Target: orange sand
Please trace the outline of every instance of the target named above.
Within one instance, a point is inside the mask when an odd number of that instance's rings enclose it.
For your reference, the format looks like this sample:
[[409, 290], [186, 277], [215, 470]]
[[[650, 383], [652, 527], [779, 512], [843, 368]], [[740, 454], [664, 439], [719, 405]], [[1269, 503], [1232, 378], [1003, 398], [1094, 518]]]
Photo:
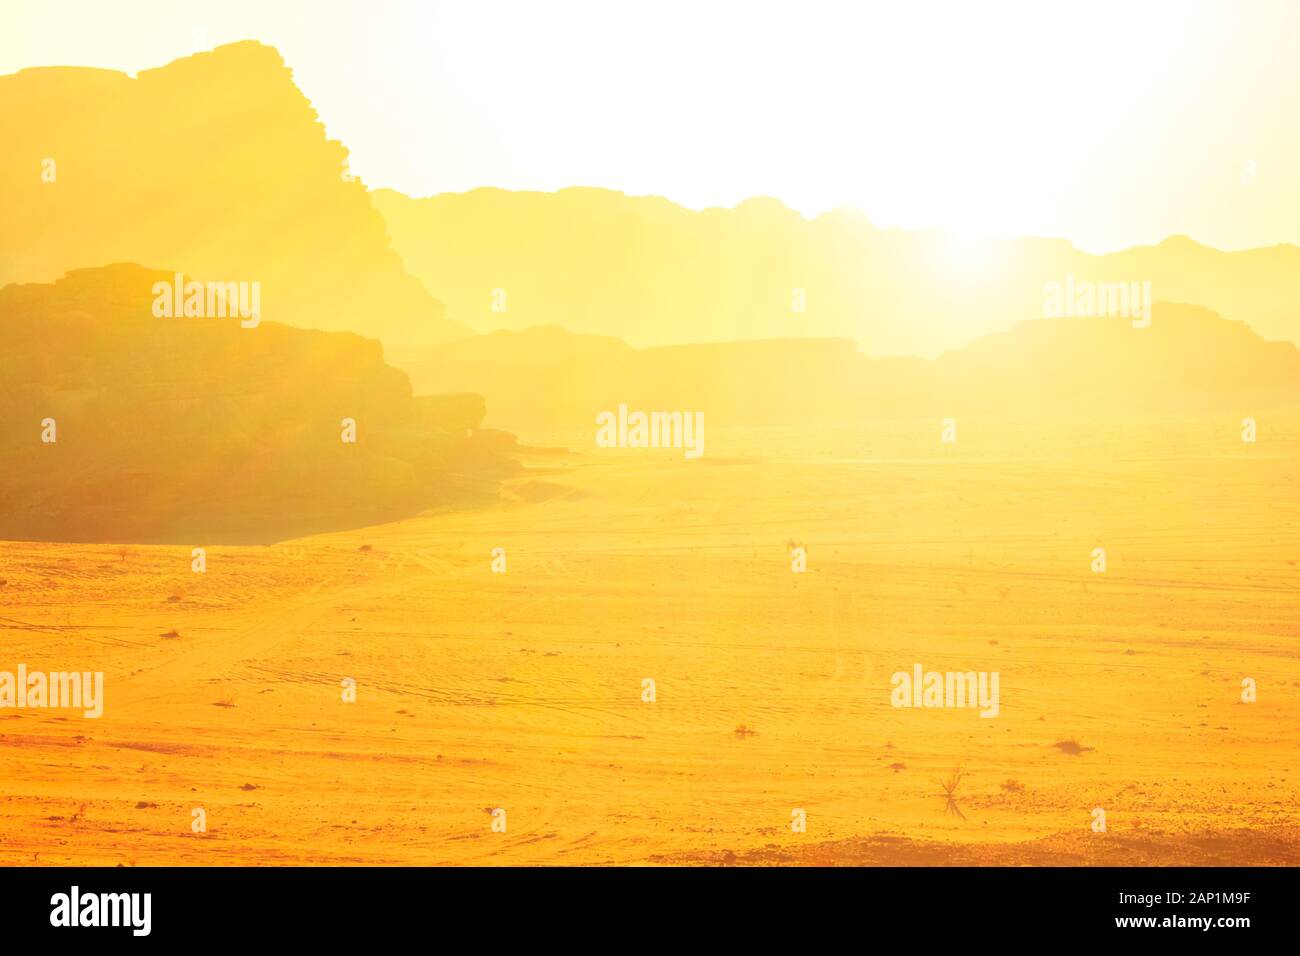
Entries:
[[[96, 722], [69, 711], [0, 711], [0, 862], [7, 864], [404, 864], [1300, 862], [1296, 729], [1300, 724], [1300, 427], [1270, 423], [1266, 442], [1241, 445], [1232, 421], [1140, 429], [963, 431], [961, 445], [941, 449], [929, 423], [892, 456], [862, 455], [867, 433], [711, 436], [704, 460], [617, 450], [538, 459], [502, 505], [260, 547], [209, 548], [207, 574], [192, 574], [188, 547], [0, 544], [0, 667], [104, 670], [106, 714]], [[920, 662], [928, 669], [1000, 671], [1001, 714], [988, 721], [969, 710], [896, 710], [889, 705], [890, 675]], [[965, 820], [945, 812], [940, 780], [960, 765], [966, 774], [955, 796]], [[788, 540], [807, 544], [809, 572], [791, 573]], [[1258, 680], [1258, 703], [1240, 702], [1241, 678]], [[1107, 810], [1108, 833], [1090, 832], [1093, 807]], [[1091, 573], [1090, 552], [1107, 548], [1108, 572]], [[507, 573], [489, 571], [494, 547], [507, 549]], [[807, 810], [808, 832], [791, 832], [791, 809]], [[190, 832], [194, 807], [206, 809], [208, 832]], [[507, 832], [492, 832], [492, 807], [507, 809]], [[357, 681], [357, 703], [341, 701], [343, 678]], [[640, 700], [644, 677], [656, 680], [657, 702]]]

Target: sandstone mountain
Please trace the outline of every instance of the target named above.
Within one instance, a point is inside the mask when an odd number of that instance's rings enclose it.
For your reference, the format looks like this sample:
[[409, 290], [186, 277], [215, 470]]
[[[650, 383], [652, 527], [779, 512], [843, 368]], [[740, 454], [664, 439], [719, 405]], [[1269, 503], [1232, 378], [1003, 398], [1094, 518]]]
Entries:
[[[236, 318], [154, 318], [148, 289], [172, 276], [130, 264], [74, 272], [54, 284], [15, 284], [0, 291], [0, 459], [0, 539], [139, 542], [262, 543], [313, 532], [374, 524], [433, 508], [493, 499], [499, 479], [512, 471], [511, 436], [477, 429], [485, 412], [482, 397], [471, 395], [414, 396], [406, 375], [385, 363], [380, 343], [349, 333], [307, 331], [269, 322], [243, 329]], [[356, 421], [356, 443], [343, 442], [344, 418]]]
[[1103, 318], [1032, 319], [1015, 324], [1008, 332], [991, 334], [936, 358], [868, 358], [848, 339], [787, 339], [634, 349], [618, 339], [573, 334], [555, 327], [500, 332], [395, 355], [392, 360], [409, 372], [417, 392], [436, 388], [478, 392], [487, 396], [492, 424], [509, 429], [591, 429], [596, 414], [624, 403], [642, 410], [700, 410], [716, 425], [818, 425], [960, 416], [1010, 420], [1050, 417], [1112, 420], [1207, 415], [1232, 423], [1264, 410], [1300, 410], [1300, 351], [1290, 342], [1266, 342], [1243, 322], [1230, 321], [1199, 307], [1156, 304], [1149, 328], [1134, 328], [1130, 320]]
[[1156, 245], [1096, 257], [1061, 240], [1032, 238], [969, 245], [937, 231], [876, 228], [863, 213], [845, 207], [809, 220], [774, 199], [751, 199], [733, 208], [692, 211], [659, 197], [633, 197], [606, 189], [573, 188], [547, 193], [484, 189], [417, 199], [383, 189], [373, 194], [407, 267], [447, 304], [449, 315], [482, 331], [556, 324], [575, 332], [618, 336], [634, 346], [792, 337], [837, 337], [855, 340], [868, 354], [935, 356], [989, 332], [1006, 330], [1016, 319], [1047, 315], [1048, 285], [1148, 282], [1152, 300], [1199, 304], [1230, 319], [1246, 321], [1266, 339], [1300, 340], [1300, 248], [1290, 245], [1225, 253], [1177, 236]]
[[444, 316], [442, 305], [403, 268], [364, 186], [346, 175], [346, 147], [326, 138], [324, 128], [278, 53], [270, 47], [243, 41], [131, 76], [108, 70], [58, 67], [29, 69], [0, 78], [0, 283], [54, 281], [70, 270], [121, 262], [161, 263], [205, 280], [260, 282], [264, 318], [298, 327], [353, 331], [389, 342], [438, 342], [470, 333]]

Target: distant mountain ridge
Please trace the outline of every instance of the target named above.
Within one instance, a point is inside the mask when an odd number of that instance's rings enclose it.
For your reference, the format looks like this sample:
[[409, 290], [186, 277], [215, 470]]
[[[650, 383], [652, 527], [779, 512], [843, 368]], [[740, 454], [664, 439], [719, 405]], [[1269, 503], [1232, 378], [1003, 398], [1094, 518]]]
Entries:
[[719, 425], [819, 425], [964, 415], [1009, 420], [1051, 417], [1110, 420], [1207, 414], [1237, 421], [1262, 410], [1300, 410], [1300, 349], [1288, 342], [1266, 342], [1243, 322], [1230, 321], [1199, 307], [1156, 303], [1150, 328], [1134, 328], [1129, 319], [1091, 318], [1030, 319], [934, 358], [868, 358], [848, 339], [792, 339], [668, 346], [638, 350], [617, 339], [577, 335], [555, 327], [492, 333], [457, 342], [394, 354], [391, 361], [408, 371], [417, 392], [437, 387], [487, 395], [492, 425], [512, 429], [589, 428], [597, 412], [625, 403], [636, 409], [699, 410]]
[[852, 338], [867, 354], [935, 356], [1026, 317], [1045, 314], [1048, 284], [1148, 282], [1153, 300], [1199, 304], [1228, 318], [1246, 321], [1265, 338], [1300, 341], [1300, 248], [1290, 245], [1225, 253], [1180, 237], [1103, 256], [1084, 253], [1062, 239], [1028, 238], [969, 245], [935, 230], [877, 229], [862, 212], [846, 207], [809, 220], [772, 198], [753, 198], [733, 208], [692, 211], [660, 197], [635, 197], [605, 189], [571, 188], [549, 193], [482, 189], [415, 200], [390, 189], [372, 193], [406, 266], [446, 302], [451, 316], [481, 331], [555, 324], [576, 332], [617, 336], [636, 346], [790, 337]]
[[390, 342], [438, 342], [470, 334], [467, 328], [446, 318], [442, 306], [403, 266], [362, 183], [346, 180], [347, 149], [330, 139], [278, 52], [259, 43], [242, 41], [130, 76], [115, 71], [64, 67], [27, 69], [0, 79], [0, 283], [54, 281], [68, 271], [120, 262], [160, 264], [213, 281], [260, 282], [265, 319], [300, 327], [354, 331]]

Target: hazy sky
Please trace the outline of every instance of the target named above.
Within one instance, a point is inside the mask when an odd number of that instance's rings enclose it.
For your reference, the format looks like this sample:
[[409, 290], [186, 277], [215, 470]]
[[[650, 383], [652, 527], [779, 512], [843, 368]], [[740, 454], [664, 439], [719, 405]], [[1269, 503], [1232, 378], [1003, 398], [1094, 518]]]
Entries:
[[0, 74], [36, 65], [88, 65], [136, 72], [225, 42], [254, 38], [278, 47], [330, 132], [352, 150], [352, 171], [373, 187], [389, 186], [416, 196], [488, 185], [538, 189], [591, 185], [664, 196], [694, 208], [732, 204], [751, 195], [772, 195], [810, 215], [844, 203], [860, 207], [878, 225], [935, 226], [976, 234], [1063, 236], [1098, 252], [1182, 233], [1227, 249], [1300, 239], [1300, 1], [1271, 0], [980, 3], [648, 2], [367, 2], [264, 0], [46, 1], [6, 6], [0, 38]]

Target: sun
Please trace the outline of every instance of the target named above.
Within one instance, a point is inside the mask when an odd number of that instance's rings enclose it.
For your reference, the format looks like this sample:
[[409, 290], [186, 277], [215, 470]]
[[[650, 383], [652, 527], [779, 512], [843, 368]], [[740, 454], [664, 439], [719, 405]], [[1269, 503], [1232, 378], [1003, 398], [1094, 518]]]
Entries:
[[940, 247], [940, 257], [943, 270], [951, 278], [962, 281], [970, 281], [986, 278], [998, 271], [1003, 263], [1005, 255], [1004, 243], [992, 237], [966, 232], [950, 232], [944, 234]]

